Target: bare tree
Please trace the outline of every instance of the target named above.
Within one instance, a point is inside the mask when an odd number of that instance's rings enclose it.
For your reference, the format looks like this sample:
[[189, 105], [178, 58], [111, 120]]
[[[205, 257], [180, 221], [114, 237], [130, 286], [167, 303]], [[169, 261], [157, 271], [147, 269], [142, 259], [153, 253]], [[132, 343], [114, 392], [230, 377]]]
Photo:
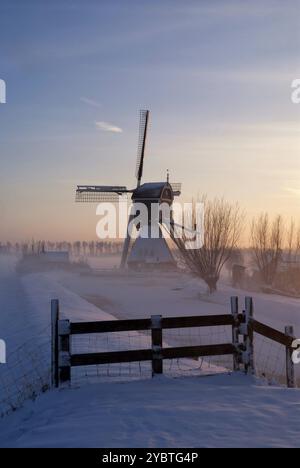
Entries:
[[[211, 294], [217, 290], [217, 286], [223, 266], [229, 259], [236, 248], [241, 234], [242, 226], [242, 216], [238, 205], [233, 205], [227, 202], [223, 199], [216, 199], [209, 201], [205, 197], [201, 200], [204, 204], [204, 242], [202, 248], [194, 249], [187, 248], [188, 243], [186, 237], [178, 238], [173, 233], [171, 236], [178, 248], [180, 257], [183, 263], [192, 274], [203, 279], [208, 286]], [[192, 217], [195, 219], [195, 212]]]
[[297, 261], [299, 257], [300, 251], [300, 226], [296, 226], [295, 220], [292, 218], [290, 222], [290, 225], [287, 231], [287, 240], [286, 238], [287, 244], [287, 258], [289, 263], [292, 263]]
[[281, 216], [277, 216], [272, 222], [267, 214], [261, 214], [258, 218], [254, 219], [252, 223], [251, 237], [252, 243], [252, 249], [254, 262], [258, 269], [265, 284], [272, 285], [277, 273], [279, 264], [282, 257], [282, 253], [284, 238], [284, 231], [283, 220]]

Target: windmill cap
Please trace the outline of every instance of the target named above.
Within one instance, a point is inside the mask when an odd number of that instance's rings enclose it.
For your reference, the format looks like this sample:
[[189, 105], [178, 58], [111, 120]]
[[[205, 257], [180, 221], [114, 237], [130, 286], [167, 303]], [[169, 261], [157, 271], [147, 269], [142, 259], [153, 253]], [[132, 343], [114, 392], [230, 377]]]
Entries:
[[170, 192], [169, 196], [167, 198], [173, 199], [173, 193], [172, 188], [170, 184], [166, 182], [156, 182], [152, 183], [145, 183], [133, 191], [132, 199], [159, 199], [162, 197], [163, 193], [165, 190], [169, 190]]

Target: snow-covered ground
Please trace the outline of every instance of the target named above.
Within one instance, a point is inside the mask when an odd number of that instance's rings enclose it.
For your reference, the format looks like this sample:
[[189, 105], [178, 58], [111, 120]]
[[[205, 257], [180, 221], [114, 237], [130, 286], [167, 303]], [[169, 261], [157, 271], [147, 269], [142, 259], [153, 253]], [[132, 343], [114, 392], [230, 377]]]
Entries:
[[[217, 292], [211, 296], [207, 292], [207, 288], [201, 281], [179, 273], [163, 273], [155, 276], [152, 272], [146, 273], [121, 273], [117, 270], [106, 271], [106, 258], [102, 264], [98, 262], [98, 270], [90, 274], [77, 274], [62, 272], [52, 273], [48, 275], [69, 290], [75, 292], [87, 301], [112, 314], [119, 319], [148, 317], [153, 314], [160, 314], [167, 316], [222, 314], [230, 314], [230, 296], [239, 296], [240, 312], [243, 308], [245, 295], [250, 295], [254, 298], [255, 315], [256, 319], [279, 330], [284, 331], [286, 325], [293, 325], [296, 337], [300, 337], [300, 300], [296, 299], [259, 293], [253, 293], [233, 288], [221, 282]], [[284, 382], [285, 376], [285, 351], [282, 346], [255, 334], [255, 353], [257, 368], [260, 375], [265, 374], [269, 379]], [[231, 332], [229, 327], [219, 327], [214, 329], [174, 330], [164, 332], [164, 336], [170, 345], [179, 346], [202, 344], [213, 344], [231, 341]], [[216, 359], [209, 360], [223, 366], [231, 365], [229, 358]], [[296, 376], [300, 382], [300, 366], [296, 366]], [[97, 262], [93, 261], [94, 268]]]
[[[264, 386], [244, 376], [223, 375], [226, 362], [182, 360], [180, 364], [166, 363], [164, 377], [145, 380], [151, 369], [139, 365], [103, 367], [104, 371], [83, 368], [73, 375], [75, 384], [82, 388], [49, 392], [0, 421], [0, 446], [94, 446], [98, 447], [129, 446], [164, 447], [231, 446], [296, 446], [300, 435], [299, 415], [300, 391]], [[18, 348], [18, 365], [14, 370], [11, 385], [19, 384], [22, 393], [20, 369], [25, 367], [27, 378], [32, 377], [27, 368], [35, 357], [31, 355], [33, 349], [41, 350], [41, 342], [47, 350], [42, 364], [49, 370], [50, 299], [60, 299], [61, 316], [73, 321], [88, 320], [106, 320], [149, 316], [153, 314], [161, 314], [165, 316], [229, 313], [230, 295], [239, 295], [242, 301], [246, 293], [221, 284], [218, 292], [212, 296], [207, 295], [205, 286], [200, 282], [178, 273], [166, 273], [155, 277], [153, 273], [123, 274], [112, 268], [114, 259], [106, 259], [91, 272], [52, 271], [19, 276], [15, 270], [16, 258], [0, 255], [0, 337], [8, 341], [8, 365], [0, 367], [0, 383], [5, 378]], [[300, 336], [300, 300], [253, 293], [256, 318], [281, 330], [288, 324], [294, 325], [296, 333]], [[118, 349], [130, 349], [150, 346], [149, 335], [134, 332], [126, 335], [118, 333], [111, 337], [89, 337], [73, 346], [85, 347], [87, 352]], [[221, 326], [218, 331], [206, 329], [171, 331], [164, 334], [164, 346], [213, 343], [231, 340], [231, 330]], [[262, 369], [268, 370], [268, 374], [275, 377], [284, 372], [284, 348], [259, 340], [255, 349]], [[94, 379], [96, 374], [98, 383], [90, 386], [83, 385]], [[22, 344], [30, 342], [30, 354]], [[202, 376], [221, 372], [222, 375], [207, 377]], [[0, 385], [0, 402], [5, 388]], [[5, 392], [11, 391], [7, 382]], [[170, 378], [181, 375], [186, 378]]]
[[35, 403], [29, 402], [21, 410], [7, 418], [0, 425], [0, 447], [134, 447], [170, 448], [191, 447], [299, 447], [300, 425], [300, 391], [260, 386], [251, 379], [243, 375], [197, 378], [168, 379], [164, 377], [151, 380], [126, 383], [97, 384], [75, 390], [50, 392], [44, 395]]

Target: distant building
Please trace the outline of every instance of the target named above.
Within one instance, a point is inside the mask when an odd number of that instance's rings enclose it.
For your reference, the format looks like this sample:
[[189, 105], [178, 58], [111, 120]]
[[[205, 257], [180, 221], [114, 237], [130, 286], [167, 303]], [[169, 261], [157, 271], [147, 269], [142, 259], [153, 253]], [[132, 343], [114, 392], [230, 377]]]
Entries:
[[246, 275], [246, 267], [245, 267], [242, 265], [234, 264], [232, 268], [232, 286], [235, 287], [244, 287], [245, 283]]

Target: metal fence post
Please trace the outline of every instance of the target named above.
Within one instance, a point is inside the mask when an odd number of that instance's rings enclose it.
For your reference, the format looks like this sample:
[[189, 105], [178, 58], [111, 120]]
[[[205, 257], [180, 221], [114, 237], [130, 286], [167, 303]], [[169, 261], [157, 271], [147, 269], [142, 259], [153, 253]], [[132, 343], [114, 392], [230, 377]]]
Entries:
[[151, 326], [152, 348], [152, 376], [163, 373], [162, 345], [162, 315], [152, 315], [151, 318]]
[[70, 320], [59, 320], [58, 324], [59, 346], [59, 383], [64, 383], [71, 384], [71, 361], [70, 338]]
[[248, 356], [248, 363], [245, 364], [245, 369], [247, 373], [255, 374], [254, 355], [254, 338], [253, 325], [252, 321], [254, 317], [253, 301], [252, 297], [245, 297], [245, 317], [247, 329], [247, 334], [245, 343], [246, 345], [246, 352]]
[[[286, 346], [286, 370], [287, 384], [288, 388], [295, 388], [296, 385], [295, 380], [295, 373], [294, 364], [292, 358], [293, 350], [290, 346]], [[285, 329], [285, 333], [287, 337], [294, 338], [294, 330], [293, 326], [286, 326]]]
[[233, 369], [234, 371], [238, 371], [240, 367], [239, 362], [240, 364], [240, 359], [239, 354], [240, 356], [239, 343], [239, 325], [238, 312], [239, 314], [238, 306], [239, 308], [238, 301], [238, 297], [231, 297], [231, 312], [233, 317], [234, 323], [232, 327], [232, 343], [236, 350], [236, 352], [233, 356]]
[[55, 300], [51, 300], [51, 385], [57, 388], [59, 385], [59, 371], [58, 362], [59, 354], [58, 331], [59, 309], [59, 302], [56, 298]]

